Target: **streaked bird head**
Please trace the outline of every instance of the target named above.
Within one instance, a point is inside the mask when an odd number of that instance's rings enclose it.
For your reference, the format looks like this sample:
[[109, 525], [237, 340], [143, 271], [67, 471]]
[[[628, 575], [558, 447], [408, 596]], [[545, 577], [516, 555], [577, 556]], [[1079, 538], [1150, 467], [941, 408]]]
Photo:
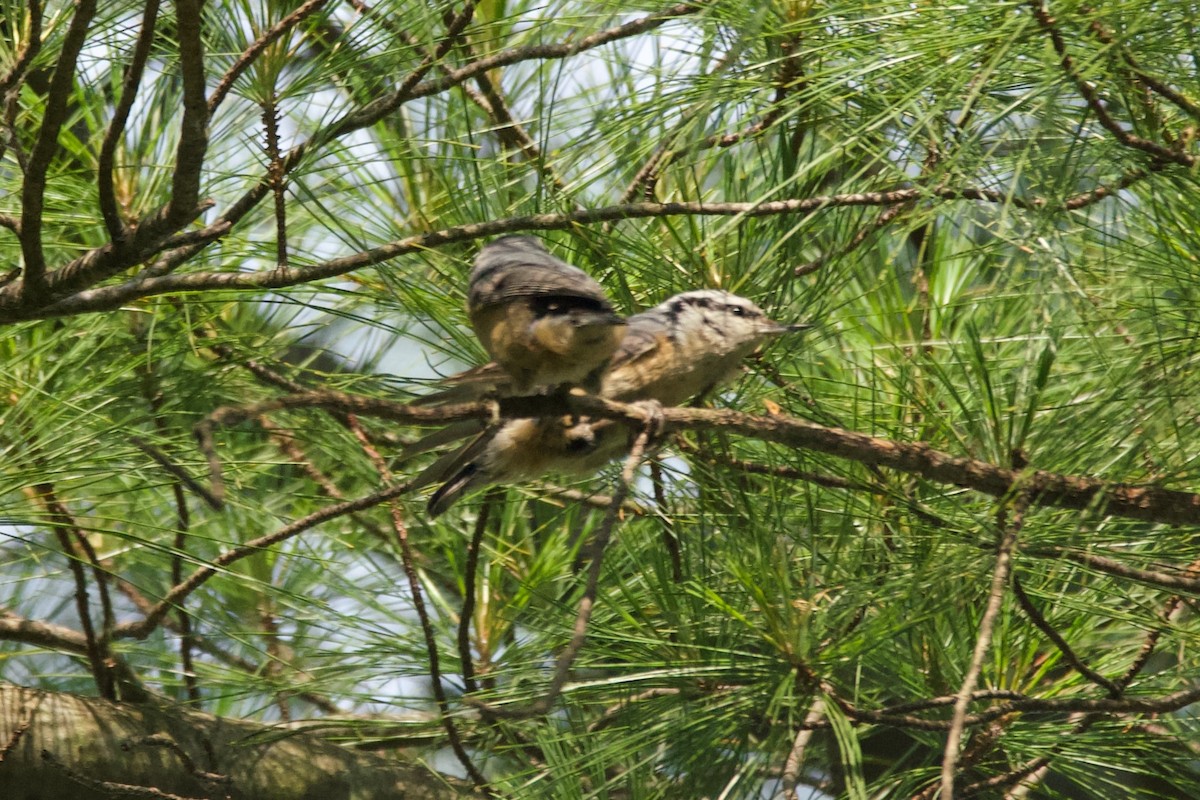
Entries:
[[722, 290], [707, 289], [685, 292], [674, 296], [665, 301], [656, 309], [667, 318], [672, 335], [678, 343], [690, 349], [701, 348], [707, 352], [721, 355], [748, 354], [760, 343], [773, 336], [806, 329], [808, 325], [779, 323], [767, 317], [760, 307], [748, 299]]

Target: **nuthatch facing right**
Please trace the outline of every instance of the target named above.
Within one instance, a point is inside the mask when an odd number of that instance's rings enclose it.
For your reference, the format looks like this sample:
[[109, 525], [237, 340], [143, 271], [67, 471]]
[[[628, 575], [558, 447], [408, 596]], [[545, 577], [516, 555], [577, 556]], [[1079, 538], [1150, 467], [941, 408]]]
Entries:
[[523, 394], [539, 388], [578, 384], [595, 391], [599, 376], [622, 341], [626, 322], [616, 314], [601, 286], [585, 272], [551, 255], [537, 238], [525, 236], [505, 236], [480, 249], [468, 283], [468, 314], [471, 326], [492, 359], [513, 379], [512, 393]]
[[[625, 402], [653, 401], [663, 405], [677, 405], [706, 392], [734, 376], [743, 361], [762, 341], [785, 332], [804, 330], [808, 325], [786, 325], [769, 320], [758, 306], [746, 299], [717, 289], [684, 292], [647, 311], [629, 318], [626, 336], [601, 379], [600, 395]], [[628, 426], [609, 420], [586, 421], [568, 417], [512, 420], [485, 432], [458, 451], [442, 457], [414, 479], [414, 488], [443, 480], [427, 504], [432, 517], [443, 513], [463, 494], [476, 487], [536, 477], [549, 472], [587, 474], [626, 451], [631, 440]]]

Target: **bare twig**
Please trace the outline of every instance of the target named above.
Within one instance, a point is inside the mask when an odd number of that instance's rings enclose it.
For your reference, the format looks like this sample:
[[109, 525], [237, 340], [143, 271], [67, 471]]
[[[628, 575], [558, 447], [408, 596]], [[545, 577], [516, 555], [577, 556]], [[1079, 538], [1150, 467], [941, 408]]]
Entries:
[[[300, 470], [327, 496], [331, 499], [340, 501], [346, 499], [344, 494], [337, 486], [330, 476], [320, 470], [314, 462], [297, 443], [295, 434], [271, 421], [268, 417], [260, 416], [256, 421], [268, 434], [287, 458], [299, 466]], [[358, 526], [369, 533], [381, 542], [390, 542], [390, 538], [384, 529], [373, 520], [362, 514], [353, 514], [352, 517]]]
[[1005, 508], [1001, 509], [1001, 520], [1002, 536], [997, 548], [997, 553], [987, 605], [981, 619], [971, 663], [956, 697], [951, 723], [947, 737], [941, 772], [941, 800], [954, 800], [954, 780], [959, 764], [960, 746], [969, 704], [981, 671], [984, 659], [991, 643], [995, 622], [999, 615], [1004, 597], [1004, 588], [1007, 583], [1014, 549], [1028, 503], [1025, 490], [1021, 489], [1014, 503], [1012, 519], [1006, 520]]
[[[542, 482], [538, 482], [535, 486], [541, 494], [580, 503], [595, 508], [606, 509], [612, 505], [614, 499], [609, 495], [585, 491]], [[626, 500], [621, 505], [623, 514], [628, 514], [634, 516], [646, 516], [655, 512], [634, 501]]]
[[793, 269], [793, 276], [800, 277], [818, 271], [831, 261], [846, 256], [868, 241], [873, 233], [888, 225], [904, 213], [912, 209], [914, 203], [910, 202], [893, 205], [885, 209], [866, 225], [859, 229], [849, 241], [832, 252], [823, 254], [817, 258]]
[[268, 177], [274, 202], [274, 215], [276, 227], [276, 266], [285, 267], [289, 264], [287, 237], [286, 189], [287, 184], [281, 159], [278, 124], [278, 109], [273, 95], [262, 104], [262, 119], [264, 127], [266, 156], [268, 160]]
[[1182, 605], [1181, 597], [1176, 596], [1169, 599], [1164, 608], [1161, 625], [1153, 629], [1148, 633], [1138, 654], [1125, 672], [1117, 682], [1117, 686], [1122, 694], [1127, 689], [1146, 666], [1158, 643], [1167, 625], [1179, 611]]
[[221, 786], [227, 789], [232, 788], [232, 782], [228, 775], [208, 771], [201, 769], [177, 741], [166, 735], [154, 735], [144, 737], [129, 745], [161, 748], [169, 751], [177, 757], [186, 771], [207, 784]]
[[139, 798], [147, 800], [205, 800], [205, 799], [168, 792], [149, 786], [110, 781], [98, 780], [71, 769], [48, 750], [43, 750], [41, 754], [44, 762], [62, 773], [64, 777], [88, 790], [94, 796], [106, 797]]

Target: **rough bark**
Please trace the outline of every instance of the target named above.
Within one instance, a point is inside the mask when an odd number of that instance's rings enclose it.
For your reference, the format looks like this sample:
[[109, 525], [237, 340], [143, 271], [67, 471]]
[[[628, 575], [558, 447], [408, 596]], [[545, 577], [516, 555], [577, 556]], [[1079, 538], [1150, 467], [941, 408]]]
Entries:
[[312, 736], [243, 721], [223, 719], [181, 707], [118, 703], [60, 693], [45, 692], [0, 683], [0, 796], [9, 800], [48, 800], [53, 797], [80, 800], [121, 797], [268, 799], [319, 798], [323, 800], [439, 799], [474, 796], [469, 787], [416, 764], [353, 751]]

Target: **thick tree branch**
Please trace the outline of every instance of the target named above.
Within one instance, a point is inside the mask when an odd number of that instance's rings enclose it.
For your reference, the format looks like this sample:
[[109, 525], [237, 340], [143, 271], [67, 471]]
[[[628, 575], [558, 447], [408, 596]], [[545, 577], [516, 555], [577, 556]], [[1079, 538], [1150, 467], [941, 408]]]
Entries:
[[[438, 774], [415, 762], [354, 751], [307, 734], [258, 723], [218, 717], [183, 708], [153, 704], [113, 703], [59, 693], [41, 692], [0, 683], [0, 731], [7, 732], [22, 724], [26, 729], [6, 755], [0, 774], [0, 796], [21, 800], [38, 797], [90, 800], [137, 796], [128, 791], [94, 792], [77, 785], [65, 771], [124, 787], [150, 787], [179, 796], [212, 798], [230, 796], [260, 800], [282, 800], [300, 797], [430, 800], [477, 796], [461, 781]], [[211, 794], [201, 771], [217, 770], [232, 789]], [[53, 753], [53, 764], [43, 759], [43, 752]]]
[[[1005, 497], [1018, 487], [1028, 492], [1031, 504], [1093, 510], [1101, 513], [1168, 524], [1200, 524], [1200, 494], [1033, 469], [1016, 470], [999, 467], [983, 461], [939, 451], [922, 442], [899, 442], [780, 415], [761, 417], [730, 410], [683, 408], [662, 408], [664, 432], [687, 430], [721, 430], [798, 449], [814, 450], [869, 465], [890, 468], [941, 483], [964, 487], [990, 496]], [[424, 424], [472, 419], [489, 419], [495, 410], [493, 403], [473, 403], [429, 408], [333, 392], [320, 392], [282, 397], [246, 406], [219, 408], [197, 427], [202, 439], [218, 427], [277, 410], [312, 407], [355, 413], [406, 423]], [[507, 418], [553, 416], [570, 413], [625, 421], [632, 425], [645, 425], [649, 412], [641, 406], [614, 402], [591, 396], [564, 397], [512, 397], [498, 401], [500, 416]], [[1172, 587], [1194, 586], [1196, 581], [1187, 580]]]
[[143, 242], [154, 242], [169, 232], [177, 230], [194, 218], [198, 206], [201, 172], [208, 146], [208, 126], [209, 114], [205, 95], [206, 85], [202, 28], [203, 0], [176, 0], [175, 24], [179, 40], [179, 54], [183, 93], [183, 111], [180, 136], [176, 149], [170, 199], [166, 207], [157, 217], [147, 221], [138, 229], [137, 238]]

